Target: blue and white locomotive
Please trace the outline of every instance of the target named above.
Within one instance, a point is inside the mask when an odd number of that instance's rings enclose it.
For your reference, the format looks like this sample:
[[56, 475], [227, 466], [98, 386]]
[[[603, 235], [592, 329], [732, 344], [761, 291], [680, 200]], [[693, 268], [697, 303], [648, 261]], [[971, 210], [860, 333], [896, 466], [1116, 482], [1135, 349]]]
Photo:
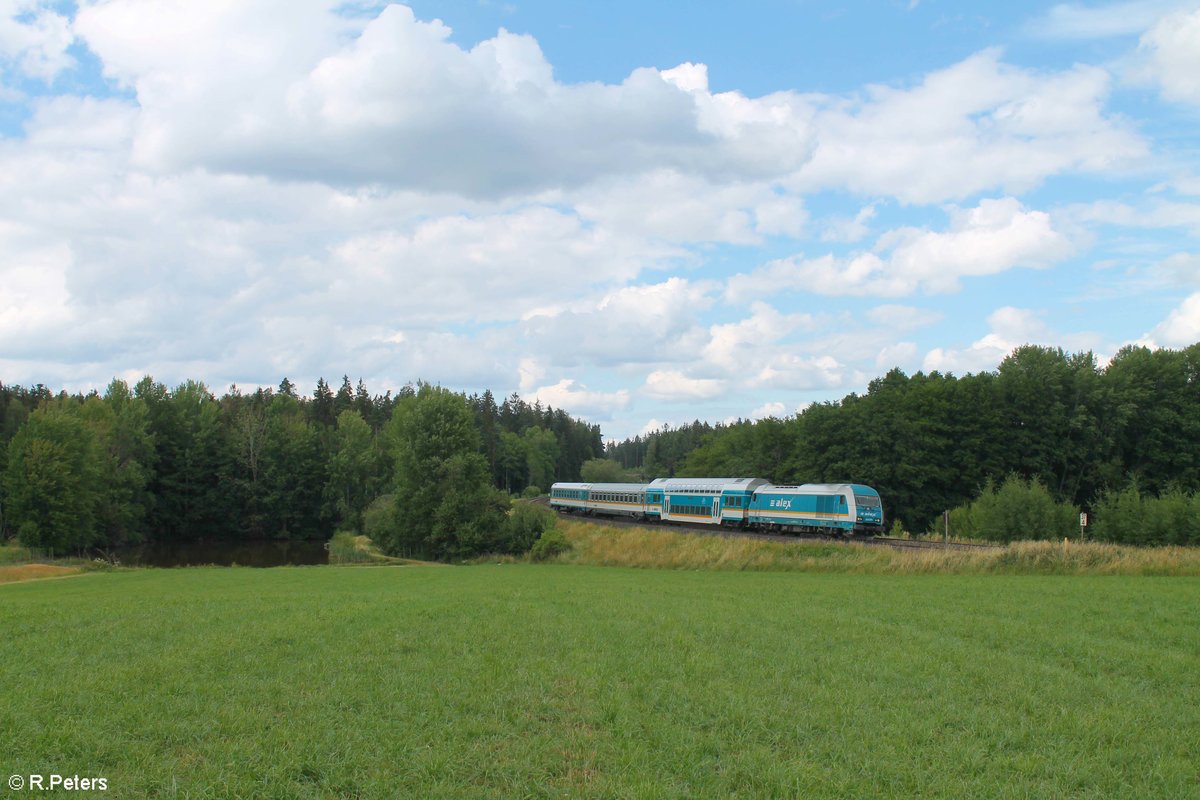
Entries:
[[751, 528], [765, 530], [816, 532], [838, 535], [864, 534], [876, 536], [883, 528], [884, 517], [879, 494], [874, 488], [860, 484], [837, 483], [778, 486], [757, 478], [659, 478], [648, 484], [614, 483], [555, 483], [551, 489], [550, 504], [553, 508], [582, 513], [627, 516], [648, 520]]

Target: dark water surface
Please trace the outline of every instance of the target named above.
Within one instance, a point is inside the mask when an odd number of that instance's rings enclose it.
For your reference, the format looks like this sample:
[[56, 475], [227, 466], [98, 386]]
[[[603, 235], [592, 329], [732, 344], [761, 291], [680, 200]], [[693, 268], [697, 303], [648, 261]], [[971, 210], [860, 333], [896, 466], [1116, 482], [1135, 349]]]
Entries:
[[233, 542], [214, 540], [208, 541], [169, 543], [146, 543], [113, 551], [121, 565], [136, 566], [169, 567], [206, 565], [268, 567], [291, 565], [322, 565], [328, 563], [328, 553], [322, 540], [289, 541], [285, 540], [262, 540]]

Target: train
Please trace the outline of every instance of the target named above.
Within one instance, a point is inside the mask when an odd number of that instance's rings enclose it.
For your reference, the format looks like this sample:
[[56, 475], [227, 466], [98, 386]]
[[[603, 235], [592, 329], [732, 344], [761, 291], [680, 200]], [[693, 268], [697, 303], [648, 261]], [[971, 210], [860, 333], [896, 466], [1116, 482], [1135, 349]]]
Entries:
[[558, 482], [551, 487], [549, 503], [552, 508], [567, 512], [631, 517], [649, 522], [681, 522], [769, 531], [815, 533], [839, 536], [875, 536], [883, 530], [884, 517], [880, 494], [870, 486], [851, 483], [831, 483], [792, 485], [775, 485], [761, 478], [660, 478], [647, 483], [596, 483]]

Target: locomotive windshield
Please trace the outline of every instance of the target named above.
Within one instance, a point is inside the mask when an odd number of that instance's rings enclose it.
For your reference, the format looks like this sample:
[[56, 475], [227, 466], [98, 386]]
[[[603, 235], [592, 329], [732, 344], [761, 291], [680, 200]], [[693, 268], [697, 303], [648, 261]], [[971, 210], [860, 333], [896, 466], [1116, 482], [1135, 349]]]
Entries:
[[856, 495], [855, 496], [856, 503], [859, 507], [868, 508], [878, 508], [880, 504], [879, 498], [876, 496]]

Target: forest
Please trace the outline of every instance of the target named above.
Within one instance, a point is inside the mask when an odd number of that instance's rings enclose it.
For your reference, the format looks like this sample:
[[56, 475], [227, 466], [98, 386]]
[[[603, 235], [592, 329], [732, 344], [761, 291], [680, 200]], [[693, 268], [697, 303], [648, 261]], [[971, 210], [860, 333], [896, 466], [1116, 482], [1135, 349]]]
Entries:
[[25, 545], [66, 552], [153, 540], [327, 538], [337, 529], [362, 532], [369, 507], [396, 490], [396, 455], [404, 449], [393, 432], [401, 408], [418, 397], [453, 395], [453, 412], [467, 415], [474, 432], [468, 446], [480, 456], [479, 482], [510, 493], [540, 492], [559, 476], [578, 476], [582, 463], [603, 453], [600, 429], [540, 403], [529, 404], [515, 394], [497, 404], [490, 392], [465, 397], [423, 385], [403, 387], [398, 394], [371, 395], [361, 381], [354, 388], [347, 377], [335, 392], [322, 378], [310, 396], [301, 395], [286, 377], [277, 388], [244, 393], [233, 387], [218, 399], [201, 383], [189, 380], [172, 390], [148, 376], [132, 387], [115, 379], [102, 394], [72, 395], [37, 386], [30, 389], [0, 385], [0, 502], [5, 536], [17, 536]]
[[[1037, 502], [1039, 486], [1055, 504], [1094, 513], [1102, 528], [1112, 522], [1104, 512], [1122, 496], [1125, 510], [1166, 497], [1188, 500], [1199, 511], [1195, 495], [1200, 486], [1200, 343], [1181, 350], [1126, 346], [1102, 367], [1091, 352], [1068, 354], [1061, 349], [1026, 345], [1006, 357], [996, 370], [958, 377], [937, 372], [907, 375], [897, 368], [870, 382], [865, 393], [809, 406], [796, 416], [713, 425], [701, 421], [606, 445], [606, 457], [630, 473], [649, 476], [757, 476], [782, 484], [813, 482], [860, 482], [878, 488], [890, 517], [912, 532], [926, 532], [946, 510], [966, 509], [991, 486], [1010, 485], [1010, 494], [1024, 483], [1027, 503]], [[1143, 537], [1109, 531], [1106, 538], [1137, 541]], [[1077, 533], [1077, 512], [1063, 514]]]
[[917, 534], [934, 528], [948, 510], [959, 534], [1000, 540], [1072, 533], [1081, 510], [1094, 514], [1096, 536], [1135, 543], [1200, 543], [1200, 343], [1179, 351], [1129, 346], [1102, 366], [1093, 354], [1029, 345], [1018, 348], [993, 371], [963, 375], [893, 371], [870, 382], [865, 393], [809, 406], [795, 416], [720, 424], [698, 422], [604, 445], [599, 427], [513, 395], [497, 403], [490, 392], [465, 396], [423, 383], [376, 396], [345, 378], [336, 392], [322, 378], [311, 395], [301, 395], [286, 377], [277, 388], [243, 393], [233, 386], [219, 399], [200, 382], [187, 381], [173, 390], [147, 376], [131, 388], [121, 380], [87, 396], [0, 385], [0, 510], [4, 534], [32, 546], [68, 551], [153, 540], [327, 538], [338, 530], [372, 533], [390, 551], [452, 557], [531, 544], [526, 531], [495, 539], [512, 495], [538, 494], [558, 480], [612, 480], [683, 476], [756, 476], [778, 483], [859, 482], [879, 489], [890, 521]]

